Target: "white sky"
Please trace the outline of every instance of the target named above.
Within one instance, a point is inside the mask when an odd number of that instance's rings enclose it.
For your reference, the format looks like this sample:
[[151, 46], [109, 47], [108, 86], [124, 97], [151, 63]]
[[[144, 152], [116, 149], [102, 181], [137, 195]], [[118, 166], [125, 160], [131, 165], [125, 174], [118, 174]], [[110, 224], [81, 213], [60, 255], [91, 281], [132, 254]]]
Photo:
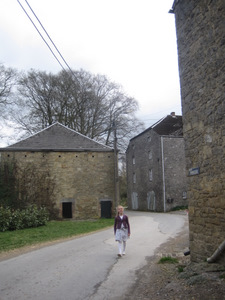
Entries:
[[[77, 70], [81, 68], [94, 74], [105, 74], [109, 80], [122, 85], [126, 94], [135, 98], [139, 104], [138, 118], [148, 127], [164, 116], [174, 111], [180, 115], [181, 107], [176, 40], [175, 21], [174, 15], [168, 13], [174, 0], [51, 0], [27, 0], [63, 56], [71, 68]], [[51, 53], [16, 0], [0, 0], [0, 62], [7, 67], [12, 67], [21, 70], [35, 69], [55, 73], [61, 70], [61, 67]], [[19, 0], [37, 25], [38, 24], [28, 7], [25, 0]]]

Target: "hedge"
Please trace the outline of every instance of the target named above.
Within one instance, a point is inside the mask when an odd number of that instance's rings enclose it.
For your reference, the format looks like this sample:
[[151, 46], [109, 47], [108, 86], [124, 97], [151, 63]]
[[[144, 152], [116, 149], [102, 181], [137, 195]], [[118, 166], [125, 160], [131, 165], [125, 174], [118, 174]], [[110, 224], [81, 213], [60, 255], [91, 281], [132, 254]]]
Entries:
[[49, 221], [49, 214], [46, 208], [43, 207], [39, 208], [37, 206], [33, 205], [21, 210], [17, 209], [17, 210], [7, 207], [6, 208], [2, 207], [0, 207], [0, 230], [1, 232], [9, 230], [12, 231], [12, 230], [16, 230], [33, 227], [36, 227], [44, 225]]

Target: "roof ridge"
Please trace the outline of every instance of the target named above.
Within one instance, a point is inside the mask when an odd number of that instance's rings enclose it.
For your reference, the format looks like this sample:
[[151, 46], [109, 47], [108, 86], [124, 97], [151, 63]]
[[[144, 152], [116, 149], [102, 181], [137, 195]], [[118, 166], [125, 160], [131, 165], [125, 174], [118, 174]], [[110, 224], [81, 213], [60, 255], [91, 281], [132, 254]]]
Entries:
[[[16, 142], [11, 145], [7, 146], [10, 148], [15, 148], [18, 144], [27, 142], [32, 141], [33, 138], [39, 138], [37, 137], [40, 133], [41, 135], [46, 134], [48, 134], [48, 130], [54, 127], [54, 126], [58, 126], [58, 128], [63, 128], [69, 133], [70, 132], [74, 134], [78, 137], [80, 137], [84, 139], [85, 142], [85, 139], [87, 144], [89, 140], [90, 144], [91, 143], [93, 148], [91, 149], [94, 149], [100, 147], [105, 149], [112, 150], [113, 148], [109, 146], [99, 142], [84, 135], [72, 129], [67, 126], [60, 123], [61, 122], [56, 121], [54, 123], [35, 133]], [[95, 144], [95, 147], [93, 147], [94, 146]], [[50, 130], [49, 132], [51, 132]]]
[[68, 127], [62, 124], [57, 121], [57, 122], [53, 124], [56, 124], [57, 123], [63, 127], [69, 130], [74, 132], [79, 135], [92, 141], [93, 142], [97, 143], [102, 146], [106, 147], [110, 149], [113, 149], [107, 145], [104, 144], [94, 140], [90, 138], [89, 137], [82, 134], [76, 131], [75, 130]]
[[58, 121], [54, 123], [45, 128], [40, 130], [37, 132], [33, 134], [18, 141], [8, 146], [10, 147], [16, 144], [26, 140], [32, 137], [33, 137], [38, 134], [46, 130], [46, 129], [51, 127], [57, 123], [61, 124], [58, 122]]
[[150, 128], [154, 128], [156, 126], [169, 116], [170, 115], [167, 115], [163, 117], [157, 121], [157, 122], [150, 126]]

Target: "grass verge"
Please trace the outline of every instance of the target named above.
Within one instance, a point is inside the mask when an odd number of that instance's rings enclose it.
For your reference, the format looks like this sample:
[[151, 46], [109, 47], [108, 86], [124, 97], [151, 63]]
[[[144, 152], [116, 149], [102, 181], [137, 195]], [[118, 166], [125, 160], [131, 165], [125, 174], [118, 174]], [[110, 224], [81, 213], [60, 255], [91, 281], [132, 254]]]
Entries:
[[99, 220], [87, 221], [51, 221], [45, 226], [35, 228], [31, 228], [20, 230], [12, 231], [0, 232], [0, 253], [2, 252], [40, 243], [71, 237], [83, 234], [88, 233], [111, 226], [113, 227], [114, 219], [97, 219]]
[[178, 263], [178, 260], [175, 258], [168, 256], [166, 257], [162, 257], [159, 261], [158, 263], [161, 264], [166, 263], [170, 263], [174, 264]]

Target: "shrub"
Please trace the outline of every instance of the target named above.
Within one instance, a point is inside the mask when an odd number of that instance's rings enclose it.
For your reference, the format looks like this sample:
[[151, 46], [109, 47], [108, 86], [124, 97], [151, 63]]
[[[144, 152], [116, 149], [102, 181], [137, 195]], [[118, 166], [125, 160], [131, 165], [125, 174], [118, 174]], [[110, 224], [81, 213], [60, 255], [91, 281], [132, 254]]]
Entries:
[[[54, 192], [55, 188], [55, 183], [49, 172], [50, 171], [39, 172], [36, 166], [32, 163], [27, 164], [22, 167], [17, 164], [13, 159], [9, 161], [3, 159], [0, 163], [0, 206], [9, 207], [15, 210], [21, 210], [25, 209], [30, 205], [37, 205], [37, 207], [44, 207], [48, 210], [50, 219], [57, 219], [60, 211], [56, 207]], [[17, 214], [16, 212], [12, 218], [17, 218]], [[28, 224], [31, 221], [27, 220]]]
[[26, 209], [20, 210], [19, 209], [15, 210], [11, 209], [12, 208], [6, 207], [7, 208], [0, 207], [0, 231], [15, 230], [46, 225], [49, 219], [49, 214], [46, 208], [42, 207], [41, 208], [37, 208], [37, 206], [33, 205], [32, 206], [28, 206]]
[[8, 207], [6, 208], [0, 207], [0, 231], [7, 231], [9, 228], [10, 223], [11, 219], [11, 211]]

